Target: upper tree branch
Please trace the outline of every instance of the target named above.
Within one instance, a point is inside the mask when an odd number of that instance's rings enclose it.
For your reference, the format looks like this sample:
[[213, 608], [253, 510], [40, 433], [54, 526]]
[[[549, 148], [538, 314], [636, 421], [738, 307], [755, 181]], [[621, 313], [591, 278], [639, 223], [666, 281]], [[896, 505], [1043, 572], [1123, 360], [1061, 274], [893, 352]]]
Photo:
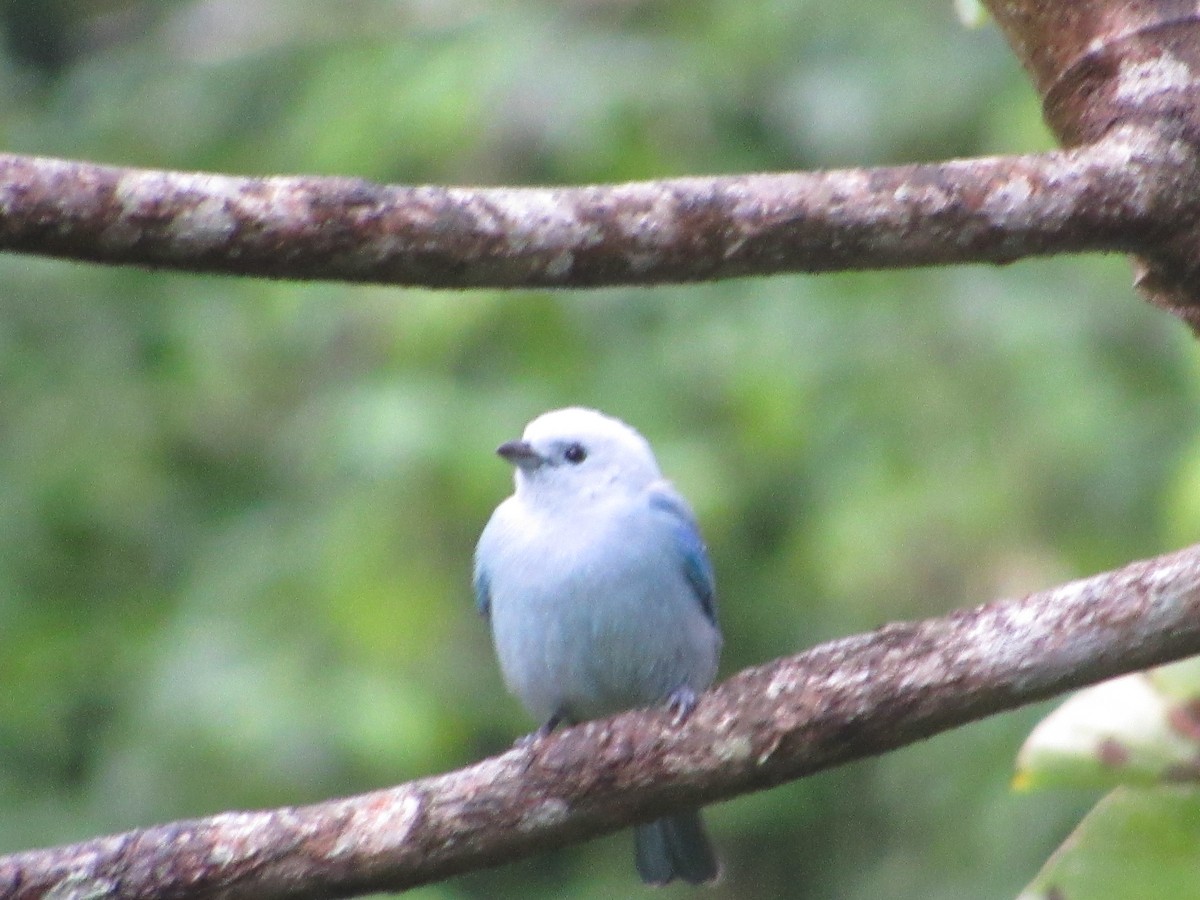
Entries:
[[296, 178], [255, 179], [134, 170], [0, 154], [0, 248], [80, 260], [287, 278], [320, 278], [440, 287], [568, 287], [689, 281], [751, 275], [976, 262], [1004, 262], [1028, 256], [1091, 251], [1129, 251], [1137, 254], [1137, 283], [1146, 296], [1200, 329], [1200, 15], [1193, 0], [984, 0], [1038, 86], [1048, 122], [1071, 152], [864, 170], [692, 179], [561, 189], [387, 187], [348, 179]]
[[[984, 0], [1034, 81], [1040, 93], [1047, 122], [1067, 147], [1099, 141], [1123, 126], [1151, 127], [1194, 148], [1200, 147], [1200, 8], [1191, 0]], [[1200, 334], [1200, 203], [1199, 180], [1186, 189], [1194, 199], [1178, 222], [1139, 254], [1137, 283], [1148, 299], [1177, 313]]]
[[1190, 213], [1197, 159], [1183, 141], [1163, 141], [1152, 129], [1126, 129], [1093, 146], [1062, 152], [887, 168], [683, 179], [578, 188], [466, 188], [385, 186], [341, 178], [287, 177], [260, 179], [130, 169], [0, 154], [0, 248], [100, 262], [286, 278], [314, 278], [442, 287], [586, 286], [690, 281], [738, 276], [974, 262], [1008, 262], [1021, 257], [1084, 251], [1139, 251], [1151, 248]]
[[402, 889], [593, 836], [676, 809], [727, 798], [905, 745], [968, 721], [1126, 672], [1200, 653], [1200, 544], [1016, 601], [991, 604], [916, 623], [890, 625], [868, 634], [836, 641], [733, 677], [708, 694], [682, 728], [671, 726], [669, 712], [640, 711], [570, 729], [460, 771], [361, 796], [310, 806], [186, 821], [64, 847], [0, 857], [0, 896], [6, 900], [54, 898], [313, 898]]

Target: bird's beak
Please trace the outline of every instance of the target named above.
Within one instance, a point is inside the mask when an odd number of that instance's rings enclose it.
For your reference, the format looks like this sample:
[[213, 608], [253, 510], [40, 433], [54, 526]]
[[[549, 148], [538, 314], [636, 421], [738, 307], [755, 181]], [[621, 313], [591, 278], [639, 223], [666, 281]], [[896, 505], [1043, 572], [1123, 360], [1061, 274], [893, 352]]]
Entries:
[[498, 455], [519, 468], [529, 470], [539, 466], [546, 461], [542, 456], [529, 442], [521, 440], [513, 440], [501, 444], [496, 451]]

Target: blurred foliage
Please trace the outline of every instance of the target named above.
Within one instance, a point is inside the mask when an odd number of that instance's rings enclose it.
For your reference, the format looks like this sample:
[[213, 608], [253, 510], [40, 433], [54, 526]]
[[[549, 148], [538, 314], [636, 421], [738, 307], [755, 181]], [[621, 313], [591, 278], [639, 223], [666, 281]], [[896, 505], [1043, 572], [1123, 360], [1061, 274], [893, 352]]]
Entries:
[[1077, 692], [1036, 726], [1019, 752], [1015, 784], [1022, 789], [1068, 786], [1107, 787], [1118, 785], [1148, 786], [1185, 781], [1200, 781], [1200, 658], [1191, 658], [1174, 664], [1116, 678]]
[[1200, 841], [1200, 657], [1117, 678], [1077, 692], [1038, 724], [1022, 747], [1014, 784], [1023, 790], [1049, 787], [1118, 787], [1100, 801], [1052, 857], [1020, 900], [1087, 898], [1129, 900], [1148, 896], [1186, 898], [1200, 897], [1195, 868]]
[[1194, 788], [1176, 786], [1147, 789], [1118, 788], [1106, 797], [1089, 813], [1070, 840], [1054, 856], [1030, 886], [1019, 895], [1019, 900], [1140, 900], [1147, 897], [1167, 897], [1189, 900], [1200, 897], [1200, 886], [1196, 878], [1196, 860], [1200, 853], [1200, 805]]
[[[472, 544], [511, 475], [491, 450], [541, 410], [573, 403], [595, 405], [640, 427], [700, 516], [718, 573], [728, 672], [842, 634], [1050, 585], [1194, 540], [1200, 516], [1196, 349], [1180, 324], [1135, 300], [1122, 259], [1069, 259], [1016, 265], [570, 293], [462, 293], [278, 283], [107, 269], [7, 256], [0, 268], [0, 852], [234, 808], [301, 803], [443, 771], [499, 750], [531, 726], [505, 694], [468, 586]], [[13, 151], [185, 169], [325, 172], [404, 182], [569, 183], [734, 171], [898, 162], [1049, 147], [1032, 92], [994, 28], [963, 29], [951, 2], [713, 0], [345, 0], [331, 7], [315, 0], [9, 2], [0, 14], [0, 143]], [[1011, 757], [1042, 709], [994, 718], [887, 756], [713, 808], [708, 816], [729, 872], [712, 897], [962, 898], [1016, 896], [1097, 795], [1010, 792]], [[611, 897], [636, 891], [627, 834], [413, 892], [416, 897]]]

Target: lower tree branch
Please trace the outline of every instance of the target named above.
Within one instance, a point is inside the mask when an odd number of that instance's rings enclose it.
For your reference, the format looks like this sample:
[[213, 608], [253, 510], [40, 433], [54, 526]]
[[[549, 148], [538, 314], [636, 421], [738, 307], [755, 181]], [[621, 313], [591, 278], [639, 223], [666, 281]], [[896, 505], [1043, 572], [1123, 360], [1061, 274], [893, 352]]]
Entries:
[[385, 186], [346, 178], [282, 177], [260, 179], [111, 167], [80, 162], [0, 154], [0, 248], [77, 260], [296, 279], [329, 279], [438, 287], [574, 287], [692, 281], [787, 272], [818, 272], [977, 262], [1006, 263], [1023, 257], [1095, 251], [1150, 251], [1200, 207], [1196, 157], [1187, 142], [1165, 139], [1149, 127], [1126, 126], [1089, 145], [1066, 151], [882, 168], [681, 179], [568, 188], [468, 188]]
[[894, 624], [742, 672], [704, 696], [697, 710], [681, 727], [673, 727], [668, 711], [640, 711], [575, 727], [464, 769], [360, 796], [305, 807], [219, 815], [0, 858], [0, 898], [11, 900], [53, 898], [327, 898], [384, 890], [400, 890], [581, 840], [679, 809], [759, 790], [836, 765], [888, 751], [976, 719], [1120, 674], [1200, 653], [1200, 544], [1011, 602], [994, 603], [915, 623]]

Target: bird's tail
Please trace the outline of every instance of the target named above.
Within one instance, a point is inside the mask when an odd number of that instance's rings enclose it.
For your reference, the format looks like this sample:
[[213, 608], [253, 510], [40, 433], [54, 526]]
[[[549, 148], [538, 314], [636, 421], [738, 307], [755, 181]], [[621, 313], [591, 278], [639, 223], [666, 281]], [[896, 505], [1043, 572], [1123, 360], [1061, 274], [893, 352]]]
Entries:
[[636, 865], [641, 879], [648, 884], [665, 885], [677, 877], [693, 885], [714, 881], [720, 873], [720, 867], [713, 848], [707, 836], [698, 810], [692, 810], [636, 827], [634, 833]]

